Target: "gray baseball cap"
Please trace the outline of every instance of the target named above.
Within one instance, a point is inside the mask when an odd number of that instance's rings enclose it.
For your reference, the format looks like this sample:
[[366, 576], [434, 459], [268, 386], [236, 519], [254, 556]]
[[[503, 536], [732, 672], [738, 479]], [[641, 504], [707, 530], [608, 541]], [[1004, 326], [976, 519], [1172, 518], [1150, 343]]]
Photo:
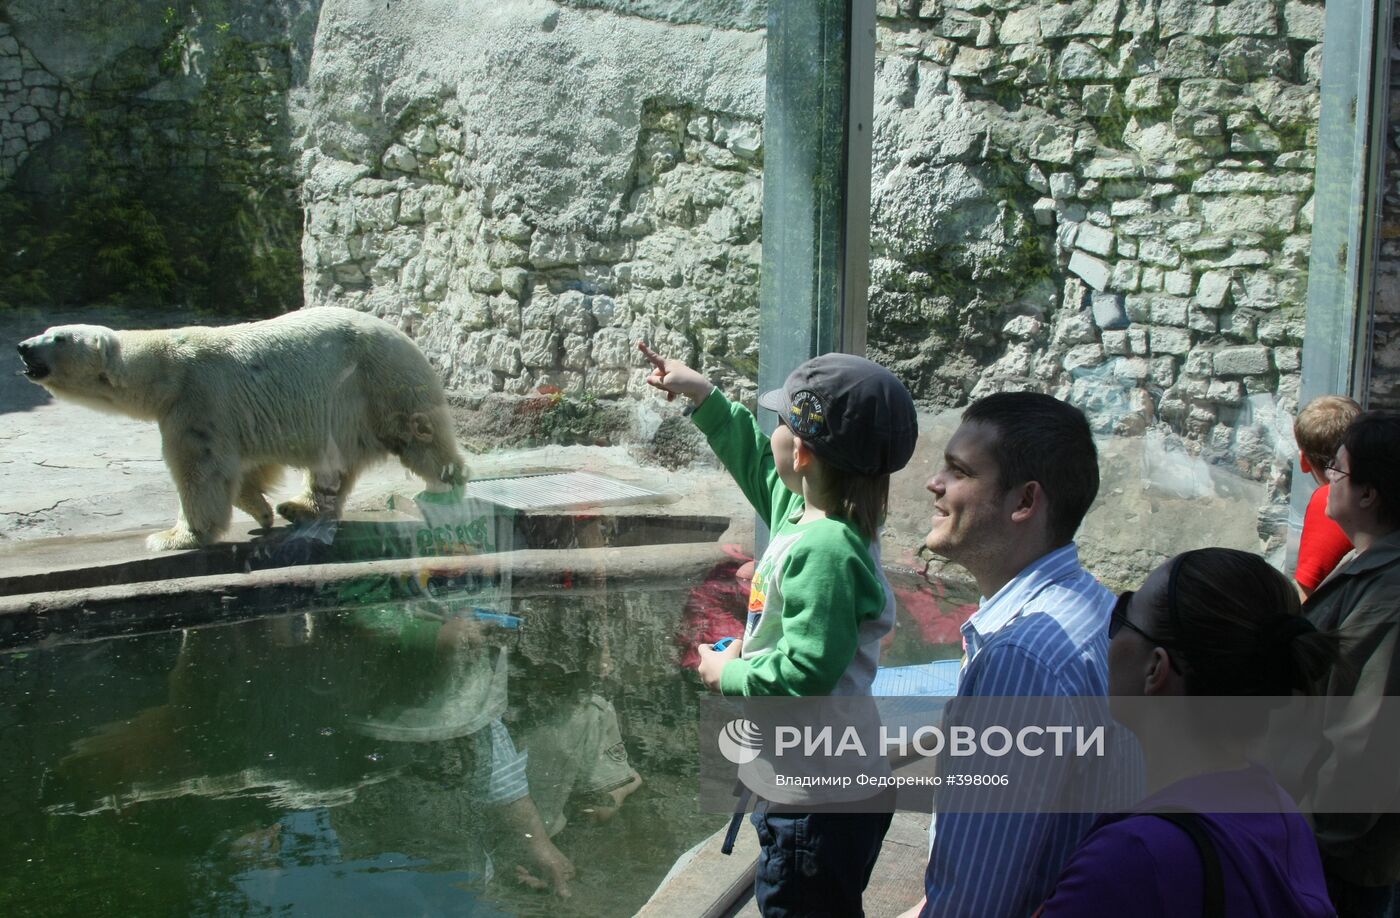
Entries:
[[761, 394], [757, 404], [772, 411], [824, 460], [839, 468], [869, 476], [890, 474], [904, 467], [912, 457], [918, 433], [916, 410], [910, 393], [892, 372], [868, 359], [844, 353], [828, 353], [804, 362], [786, 378], [783, 388]]

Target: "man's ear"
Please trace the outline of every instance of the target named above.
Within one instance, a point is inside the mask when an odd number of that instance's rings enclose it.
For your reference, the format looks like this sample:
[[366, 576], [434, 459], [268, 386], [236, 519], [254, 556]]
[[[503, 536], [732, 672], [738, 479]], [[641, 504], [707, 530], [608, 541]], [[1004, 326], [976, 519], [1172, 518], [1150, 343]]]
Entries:
[[1311, 474], [1313, 470], [1310, 462], [1305, 454], [1300, 453], [1299, 458], [1300, 468], [1303, 473], [1307, 474]]
[[1036, 481], [1029, 481], [1018, 487], [1013, 489], [1014, 504], [1011, 518], [1013, 522], [1025, 522], [1030, 520], [1038, 514], [1043, 516], [1048, 513], [1048, 499], [1042, 486]]

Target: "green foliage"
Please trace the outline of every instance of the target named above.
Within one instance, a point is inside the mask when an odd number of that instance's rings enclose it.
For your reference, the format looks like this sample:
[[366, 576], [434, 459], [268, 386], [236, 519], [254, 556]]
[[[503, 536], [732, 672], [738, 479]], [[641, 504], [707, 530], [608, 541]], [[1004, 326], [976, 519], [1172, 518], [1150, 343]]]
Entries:
[[[29, 159], [0, 200], [0, 307], [137, 303], [150, 306], [185, 305], [237, 315], [272, 315], [299, 305], [301, 297], [301, 214], [287, 152], [285, 94], [289, 80], [285, 48], [248, 45], [234, 38], [220, 38], [203, 93], [193, 103], [145, 101], [131, 96], [131, 86], [115, 84], [74, 99], [74, 116], [61, 134]], [[153, 74], [149, 57], [144, 68], [132, 60], [127, 69], [132, 75]], [[176, 26], [174, 8], [167, 8], [167, 26]]]
[[53, 264], [56, 239], [39, 228], [29, 201], [11, 192], [0, 192], [0, 226], [5, 226], [7, 243], [0, 251], [0, 310], [27, 304], [45, 304], [53, 301], [50, 292], [53, 286], [50, 269]]
[[549, 404], [539, 415], [538, 436], [544, 442], [566, 445], [583, 444], [592, 444], [601, 439], [605, 440], [611, 428], [615, 427], [604, 408], [592, 394], [586, 394], [576, 400], [561, 393], [554, 393], [549, 396]]
[[88, 244], [92, 257], [82, 293], [85, 300], [111, 295], [121, 299], [166, 300], [176, 283], [176, 275], [165, 233], [155, 217], [139, 197], [118, 185], [99, 186], [78, 202], [76, 228], [78, 239]]
[[4, 213], [17, 241], [0, 252], [0, 303], [7, 305], [62, 305], [73, 301], [168, 302], [176, 284], [175, 266], [163, 227], [131, 177], [115, 167], [114, 157], [104, 143], [111, 138], [97, 119], [87, 118], [83, 127], [95, 138], [78, 171], [59, 182], [57, 219], [46, 213], [39, 200], [12, 190], [0, 195], [0, 212]]

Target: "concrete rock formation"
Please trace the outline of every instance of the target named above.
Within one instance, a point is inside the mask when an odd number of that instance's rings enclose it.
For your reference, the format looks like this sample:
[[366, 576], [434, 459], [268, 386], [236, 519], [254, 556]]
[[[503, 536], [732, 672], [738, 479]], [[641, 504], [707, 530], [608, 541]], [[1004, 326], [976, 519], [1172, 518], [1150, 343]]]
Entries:
[[[1309, 0], [878, 0], [870, 313], [871, 356], [895, 368], [925, 407], [946, 410], [998, 389], [1033, 388], [1073, 399], [1103, 434], [1167, 433], [1192, 453], [1266, 485], [1271, 503], [1258, 520], [1264, 544], [1276, 548], [1292, 446], [1285, 418], [1296, 406], [1312, 211], [1323, 5]], [[630, 344], [640, 337], [701, 367], [729, 390], [747, 396], [756, 389], [766, 5], [758, 0], [559, 0], [262, 1], [226, 22], [232, 34], [278, 42], [290, 137], [287, 164], [304, 218], [300, 260], [304, 303], [348, 305], [392, 320], [417, 339], [450, 388], [471, 398], [522, 396], [544, 387], [575, 397], [641, 402], [649, 397]], [[99, 62], [120, 60], [123, 48], [164, 42], [159, 3], [141, 1], [129, 24], [56, 31], [94, 4], [75, 0], [62, 12], [33, 0], [16, 0], [0, 18], [1, 186], [59, 134], [79, 92], [88, 100]], [[222, 35], [216, 16], [185, 25], [180, 75], [139, 90], [191, 99]]]

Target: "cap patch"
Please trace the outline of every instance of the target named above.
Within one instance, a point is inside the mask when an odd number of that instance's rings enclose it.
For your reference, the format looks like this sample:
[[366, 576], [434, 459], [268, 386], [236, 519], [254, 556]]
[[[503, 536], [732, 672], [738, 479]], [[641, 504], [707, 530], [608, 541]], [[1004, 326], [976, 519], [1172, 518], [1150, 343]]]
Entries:
[[826, 408], [821, 398], [812, 390], [802, 390], [794, 395], [787, 416], [788, 424], [795, 433], [801, 436], [811, 437], [826, 433]]

